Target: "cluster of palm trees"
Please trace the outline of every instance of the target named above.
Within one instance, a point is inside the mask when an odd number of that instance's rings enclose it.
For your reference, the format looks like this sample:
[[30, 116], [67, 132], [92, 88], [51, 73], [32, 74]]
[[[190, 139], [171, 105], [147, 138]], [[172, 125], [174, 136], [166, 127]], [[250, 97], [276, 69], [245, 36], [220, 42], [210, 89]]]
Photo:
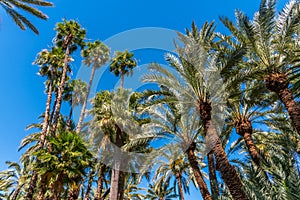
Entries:
[[[269, 199], [300, 200], [300, 109], [298, 101], [299, 96], [300, 2], [292, 0], [277, 14], [275, 0], [262, 0], [258, 11], [251, 20], [241, 11], [236, 11], [236, 24], [225, 17], [220, 19], [232, 34], [227, 35], [216, 32], [214, 23], [205, 23], [199, 30], [193, 22], [191, 30], [187, 29], [185, 34], [178, 33], [179, 43], [175, 45], [177, 53], [167, 53], [164, 58], [170, 67], [164, 67], [155, 63], [149, 65], [146, 74], [142, 77], [142, 81], [155, 84], [157, 89], [150, 89], [140, 92], [132, 92], [124, 87], [125, 76], [130, 75], [137, 63], [132, 52], [116, 52], [111, 60], [109, 48], [100, 41], [86, 42], [86, 32], [75, 20], [59, 22], [55, 28], [56, 32], [52, 48], [40, 51], [34, 63], [39, 66], [39, 75], [45, 78], [45, 92], [47, 96], [45, 111], [39, 118], [40, 122], [27, 126], [32, 132], [22, 140], [19, 149], [25, 149], [18, 163], [8, 162], [8, 169], [0, 172], [0, 196], [6, 199], [70, 199], [120, 200], [125, 199], [188, 199], [191, 186], [199, 190], [199, 199], [211, 200], [222, 199]], [[97, 92], [93, 97], [89, 98], [94, 76], [98, 68], [103, 67], [108, 63], [111, 72], [120, 78], [120, 85], [117, 90]], [[92, 69], [89, 84], [71, 78], [73, 55], [80, 50], [83, 64]], [[73, 120], [73, 109], [77, 106], [81, 106], [79, 120]], [[146, 155], [135, 160], [127, 154]], [[87, 109], [89, 99], [91, 104], [91, 108]]]

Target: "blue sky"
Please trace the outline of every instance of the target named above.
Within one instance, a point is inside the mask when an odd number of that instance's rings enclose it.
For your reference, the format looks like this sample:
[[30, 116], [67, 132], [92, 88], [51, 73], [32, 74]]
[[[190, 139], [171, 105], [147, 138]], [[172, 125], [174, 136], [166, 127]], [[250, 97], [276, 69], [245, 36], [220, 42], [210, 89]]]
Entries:
[[[89, 0], [85, 1], [75, 0], [52, 0], [56, 7], [52, 8], [41, 9], [50, 17], [47, 21], [43, 21], [30, 16], [31, 21], [37, 26], [40, 31], [40, 35], [36, 35], [30, 31], [21, 31], [5, 13], [0, 7], [0, 90], [1, 94], [0, 103], [0, 170], [5, 169], [5, 160], [17, 161], [20, 155], [17, 150], [21, 140], [27, 133], [24, 128], [31, 123], [37, 122], [37, 117], [44, 111], [46, 96], [44, 93], [43, 79], [36, 75], [38, 68], [32, 65], [36, 55], [40, 50], [51, 46], [51, 41], [55, 34], [53, 29], [56, 23], [63, 18], [70, 19], [76, 19], [87, 31], [87, 37], [91, 39], [96, 39], [105, 40], [121, 32], [132, 29], [146, 27], [160, 27], [183, 32], [185, 28], [189, 28], [193, 19], [199, 27], [206, 21], [215, 21], [217, 26], [218, 31], [224, 32], [224, 28], [218, 19], [219, 16], [227, 16], [233, 18], [235, 9], [240, 9], [252, 17], [254, 12], [258, 9], [260, 0], [216, 0], [212, 1], [206, 0], [159, 0], [146, 1], [144, 0]], [[145, 64], [152, 61], [162, 60], [154, 53], [149, 53], [145, 56], [137, 52], [137, 58], [140, 62]], [[287, 1], [279, 0], [277, 6], [281, 8]], [[73, 64], [74, 69], [80, 69], [80, 61]]]

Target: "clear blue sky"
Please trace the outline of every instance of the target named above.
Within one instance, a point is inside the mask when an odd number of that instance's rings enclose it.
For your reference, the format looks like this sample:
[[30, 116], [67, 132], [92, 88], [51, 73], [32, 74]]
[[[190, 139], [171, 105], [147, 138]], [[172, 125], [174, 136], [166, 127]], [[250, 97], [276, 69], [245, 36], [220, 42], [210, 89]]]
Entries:
[[[159, 27], [166, 28], [183, 32], [186, 27], [189, 28], [193, 19], [199, 27], [206, 21], [215, 21], [217, 26], [217, 31], [225, 31], [218, 18], [220, 16], [226, 16], [233, 18], [235, 9], [241, 9], [252, 17], [254, 12], [258, 9], [259, 4], [259, 0], [173, 0], [102, 0], [52, 0], [56, 7], [52, 8], [41, 9], [50, 17], [47, 21], [43, 21], [30, 16], [29, 17], [40, 31], [40, 35], [36, 35], [30, 31], [21, 31], [0, 7], [0, 90], [1, 94], [0, 103], [0, 170], [5, 169], [5, 160], [17, 161], [20, 155], [17, 151], [20, 141], [27, 133], [24, 128], [31, 123], [37, 122], [37, 117], [44, 111], [46, 96], [44, 93], [43, 79], [36, 75], [38, 68], [32, 65], [36, 55], [41, 49], [49, 47], [55, 34], [53, 30], [55, 24], [63, 18], [78, 20], [81, 25], [87, 29], [87, 38], [104, 40], [118, 33], [131, 29], [145, 27]], [[160, 58], [152, 57], [148, 54], [147, 61], [155, 61]], [[281, 8], [287, 1], [279, 0], [277, 6]], [[75, 63], [73, 67], [78, 68]]]

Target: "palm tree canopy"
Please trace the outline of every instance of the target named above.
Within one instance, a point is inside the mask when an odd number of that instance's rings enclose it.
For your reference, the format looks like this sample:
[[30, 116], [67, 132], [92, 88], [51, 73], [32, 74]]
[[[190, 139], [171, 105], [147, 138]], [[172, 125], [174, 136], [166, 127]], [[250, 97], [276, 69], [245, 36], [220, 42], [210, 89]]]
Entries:
[[132, 70], [137, 64], [135, 60], [132, 58], [134, 55], [133, 53], [129, 52], [127, 50], [123, 52], [116, 51], [115, 54], [115, 55], [110, 65], [110, 71], [114, 73], [117, 76], [122, 75], [129, 74]]

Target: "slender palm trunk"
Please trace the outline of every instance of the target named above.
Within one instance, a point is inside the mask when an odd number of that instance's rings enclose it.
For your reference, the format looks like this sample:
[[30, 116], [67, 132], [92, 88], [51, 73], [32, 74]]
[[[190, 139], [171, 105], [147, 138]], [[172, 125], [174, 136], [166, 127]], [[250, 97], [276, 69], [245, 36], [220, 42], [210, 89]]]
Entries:
[[81, 131], [83, 119], [84, 119], [86, 107], [87, 106], [87, 102], [89, 95], [92, 84], [94, 78], [94, 74], [95, 74], [96, 69], [93, 65], [92, 69], [89, 82], [87, 93], [84, 100], [81, 111], [77, 126], [76, 132], [77, 134]]
[[38, 177], [38, 175], [36, 171], [33, 171], [33, 173], [29, 183], [28, 191], [25, 198], [27, 200], [32, 200], [33, 198], [34, 192], [36, 185]]
[[66, 44], [66, 51], [65, 53], [64, 64], [61, 79], [58, 89], [57, 98], [57, 102], [55, 107], [55, 111], [53, 119], [53, 127], [52, 134], [55, 135], [55, 132], [58, 124], [58, 120], [60, 115], [60, 111], [62, 103], [62, 98], [64, 90], [67, 73], [69, 57], [70, 53], [70, 46], [69, 44], [71, 39], [71, 35], [69, 35]]
[[182, 177], [181, 172], [180, 174], [179, 172], [175, 174], [178, 186], [180, 198], [180, 200], [184, 200], [184, 195], [182, 183]]
[[101, 198], [102, 194], [103, 187], [105, 172], [105, 168], [106, 168], [104, 164], [101, 164], [98, 177], [97, 184], [97, 191], [95, 196], [95, 200], [103, 200], [102, 196]]
[[199, 101], [198, 108], [200, 112], [200, 116], [204, 126], [206, 137], [206, 144], [209, 149], [213, 151], [216, 161], [218, 167], [222, 178], [229, 189], [232, 196], [235, 200], [246, 200], [248, 199], [246, 195], [243, 190], [243, 186], [239, 176], [234, 166], [230, 165], [226, 154], [223, 147], [220, 139], [213, 124], [211, 117], [211, 109], [212, 111], [211, 103], [204, 101]]
[[[122, 171], [120, 171], [118, 185], [118, 200], [123, 200], [124, 196], [124, 190], [125, 182], [125, 178], [126, 172]], [[124, 161], [123, 159], [122, 162]]]
[[206, 184], [203, 178], [202, 174], [198, 165], [198, 163], [194, 152], [196, 148], [196, 143], [193, 142], [186, 151], [186, 153], [188, 157], [189, 162], [192, 169], [197, 183], [200, 189], [200, 191], [204, 200], [212, 200], [212, 199]]
[[210, 151], [207, 156], [208, 160], [209, 173], [209, 177], [211, 189], [212, 196], [214, 200], [217, 200], [219, 195], [218, 184], [217, 178], [216, 175], [215, 161], [214, 160], [213, 153], [214, 152]]
[[120, 156], [121, 158], [121, 153], [120, 149], [124, 144], [123, 137], [124, 132], [117, 126], [119, 125], [115, 125], [117, 130], [116, 133], [116, 146], [120, 148], [117, 148], [114, 157], [114, 165], [112, 171], [110, 196], [110, 200], [118, 200], [120, 199], [119, 194], [121, 194], [121, 191], [124, 190], [124, 182], [122, 185], [121, 181], [123, 181], [121, 167], [121, 161]]
[[252, 138], [252, 134], [253, 132], [252, 128], [252, 124], [250, 120], [244, 117], [234, 123], [235, 125], [236, 131], [239, 135], [243, 137], [246, 145], [247, 147], [252, 160], [258, 166], [260, 166], [260, 156]]
[[95, 170], [93, 168], [90, 173], [86, 192], [84, 199], [85, 200], [90, 200], [90, 196], [91, 188], [92, 188], [93, 178], [95, 174]]
[[121, 73], [120, 76], [120, 87], [123, 88], [124, 88], [124, 74]]
[[118, 166], [119, 168], [120, 162], [121, 161], [115, 161], [115, 163], [112, 170], [111, 179], [111, 185], [110, 189], [111, 187], [110, 194], [110, 200], [118, 200], [119, 182], [120, 172]]
[[49, 124], [50, 112], [51, 103], [52, 99], [53, 85], [53, 80], [51, 80], [49, 84], [47, 96], [47, 99], [45, 113], [43, 122], [42, 131], [40, 137], [40, 143], [39, 145], [41, 149], [44, 146], [45, 142], [45, 138], [47, 130]]
[[296, 130], [299, 135], [300, 135], [300, 108], [295, 101], [293, 95], [289, 89], [289, 87], [288, 89], [289, 83], [288, 79], [285, 74], [279, 73], [275, 73], [266, 77], [266, 86], [270, 91], [274, 92], [279, 96], [280, 100], [284, 103], [285, 107], [287, 110], [293, 126]]
[[68, 119], [66, 127], [66, 131], [69, 131], [71, 127], [72, 123], [72, 117], [73, 111], [73, 107], [71, 104], [71, 106]]
[[[39, 148], [43, 148], [43, 147], [45, 144], [45, 139], [47, 130], [49, 125], [50, 111], [51, 103], [52, 99], [53, 85], [53, 80], [51, 80], [49, 86], [47, 96], [46, 106], [42, 129], [40, 137], [39, 146]], [[26, 200], [30, 200], [33, 198], [34, 190], [35, 189], [38, 177], [38, 176], [37, 172], [33, 171], [33, 174], [30, 180], [29, 185], [28, 191], [26, 195]], [[39, 162], [38, 160], [37, 162]]]

